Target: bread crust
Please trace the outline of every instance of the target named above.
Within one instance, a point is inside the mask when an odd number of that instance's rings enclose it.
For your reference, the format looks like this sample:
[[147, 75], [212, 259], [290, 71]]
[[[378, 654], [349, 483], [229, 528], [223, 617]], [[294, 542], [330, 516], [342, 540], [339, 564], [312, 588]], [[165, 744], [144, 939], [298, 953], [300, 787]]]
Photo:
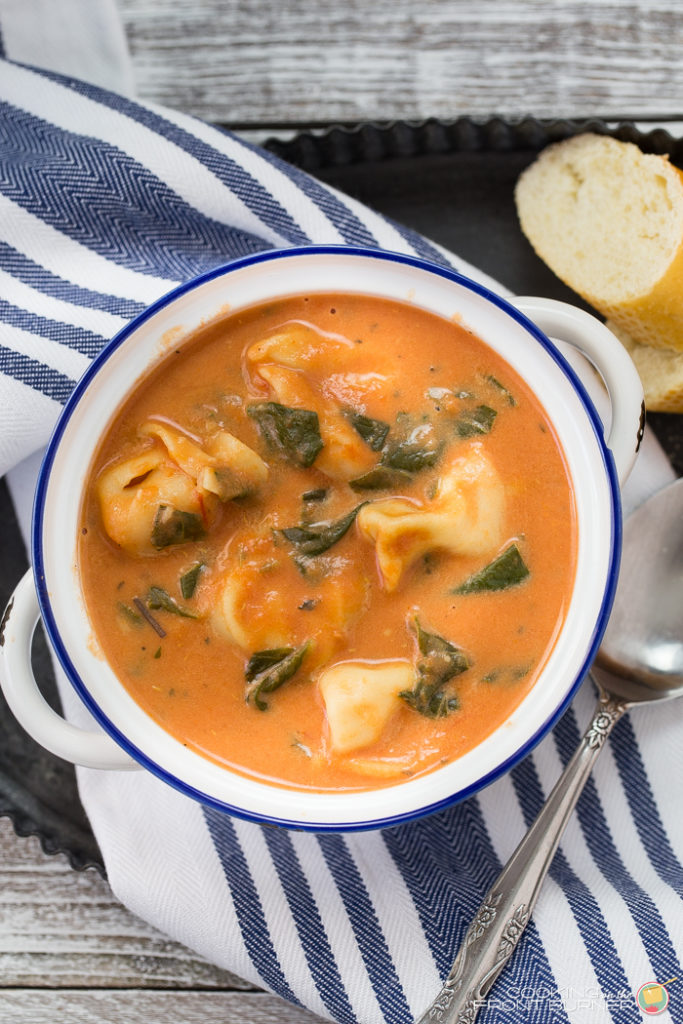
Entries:
[[652, 412], [683, 413], [683, 352], [641, 344], [634, 340], [620, 325], [608, 320], [607, 325], [628, 351], [643, 383], [646, 407]]
[[596, 297], [586, 296], [587, 300], [606, 317], [638, 343], [669, 351], [674, 350], [683, 352], [683, 240], [677, 250], [666, 272], [648, 293], [635, 299], [618, 304], [609, 304]]
[[[671, 165], [666, 157], [643, 154], [636, 146], [604, 136], [586, 134], [549, 146], [521, 176], [514, 191], [521, 228], [538, 254], [563, 281], [636, 342], [653, 347], [683, 352], [683, 172]], [[615, 299], [619, 276], [608, 259], [602, 274], [599, 246], [611, 230], [614, 237], [603, 242], [605, 251], [611, 251], [625, 269], [624, 277], [631, 282], [642, 281], [642, 287]], [[614, 239], [622, 236], [630, 240], [614, 254]], [[619, 226], [619, 217], [627, 216], [632, 209], [633, 223]], [[602, 180], [588, 182], [585, 175], [602, 176]]]

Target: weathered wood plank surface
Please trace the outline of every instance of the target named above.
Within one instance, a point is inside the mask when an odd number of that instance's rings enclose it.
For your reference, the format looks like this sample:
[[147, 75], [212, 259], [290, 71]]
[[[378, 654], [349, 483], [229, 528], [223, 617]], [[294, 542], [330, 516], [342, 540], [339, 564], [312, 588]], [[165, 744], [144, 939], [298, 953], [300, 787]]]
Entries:
[[133, 58], [138, 95], [216, 122], [245, 126], [398, 119], [451, 118], [462, 114], [609, 115], [657, 116], [683, 112], [683, 1], [661, 0], [455, 0], [355, 0], [340, 5], [334, 0], [283, 0], [272, 5], [259, 0], [118, 0]]
[[316, 1024], [318, 1018], [254, 988], [231, 973], [220, 970], [164, 936], [123, 908], [114, 898], [105, 880], [93, 869], [75, 873], [64, 857], [44, 855], [36, 838], [19, 838], [7, 819], [0, 819], [0, 1023], [5, 1024], [54, 1024], [65, 1020], [73, 1024], [128, 1024], [134, 1020], [154, 1024]]
[[[38, 988], [134, 988], [138, 987], [224, 989], [250, 989], [249, 985], [225, 971], [219, 970], [177, 943], [171, 941], [122, 907], [112, 894], [105, 880], [93, 868], [80, 873], [72, 870], [64, 857], [44, 855], [36, 838], [18, 838], [6, 818], [0, 821], [0, 992], [9, 987]], [[6, 1020], [0, 1011], [0, 1022]]]
[[28, 989], [17, 989], [12, 991], [0, 991], [0, 1020], [5, 1024], [130, 1024], [137, 1022], [148, 1024], [269, 1024], [317, 1024], [319, 1018], [291, 1006], [272, 996], [261, 993], [232, 993], [121, 991], [95, 991], [63, 990], [52, 993]]

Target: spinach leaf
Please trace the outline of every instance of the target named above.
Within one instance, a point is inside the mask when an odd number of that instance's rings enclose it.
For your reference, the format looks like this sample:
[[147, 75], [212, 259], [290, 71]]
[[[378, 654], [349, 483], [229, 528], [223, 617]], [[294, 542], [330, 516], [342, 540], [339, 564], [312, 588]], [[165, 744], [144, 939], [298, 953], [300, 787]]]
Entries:
[[413, 475], [405, 470], [393, 469], [380, 464], [359, 477], [349, 482], [350, 487], [356, 491], [388, 489], [398, 487], [411, 481]]
[[160, 504], [157, 509], [151, 533], [151, 544], [158, 549], [162, 549], [168, 546], [198, 539], [204, 535], [204, 527], [201, 516], [199, 514], [176, 509], [169, 505]]
[[487, 382], [499, 391], [506, 397], [508, 404], [512, 407], [516, 406], [516, 401], [512, 393], [493, 375], [489, 374], [486, 377]]
[[328, 495], [328, 490], [325, 488], [319, 488], [307, 491], [302, 494], [302, 501], [306, 503], [315, 502], [320, 502], [325, 501]]
[[410, 473], [414, 473], [434, 465], [440, 457], [443, 445], [437, 441], [431, 423], [422, 423], [409, 429], [402, 437], [394, 439], [385, 447], [381, 460], [381, 466]]
[[383, 421], [371, 418], [352, 409], [345, 409], [344, 413], [351, 423], [354, 428], [361, 437], [373, 451], [380, 451], [383, 446], [390, 429], [390, 425]]
[[205, 566], [203, 562], [198, 562], [188, 570], [182, 574], [179, 580], [179, 584], [182, 597], [186, 600], [191, 599], [194, 595], [198, 582], [200, 574]]
[[457, 709], [459, 703], [457, 696], [447, 694], [442, 687], [453, 678], [470, 668], [470, 660], [463, 651], [439, 635], [425, 632], [416, 618], [415, 627], [419, 650], [423, 657], [417, 663], [417, 678], [413, 690], [400, 692], [399, 696], [417, 712], [429, 718], [437, 718], [444, 717]]
[[217, 495], [223, 503], [238, 498], [245, 497], [253, 491], [254, 485], [246, 481], [240, 474], [229, 467], [223, 466], [221, 467], [208, 467], [204, 470], [203, 481], [203, 486]]
[[139, 627], [143, 625], [144, 620], [142, 616], [127, 604], [121, 601], [117, 603], [117, 609], [125, 620], [132, 626]]
[[247, 703], [251, 700], [260, 711], [268, 709], [268, 703], [261, 699], [261, 694], [271, 693], [293, 677], [299, 668], [311, 645], [307, 643], [298, 648], [287, 647], [264, 650], [253, 654], [249, 660], [245, 670], [245, 679], [248, 684], [245, 691], [245, 698]]
[[347, 514], [336, 521], [327, 521], [316, 523], [306, 526], [297, 526], [276, 531], [282, 534], [296, 549], [299, 554], [307, 556], [316, 556], [327, 550], [341, 539], [351, 526], [360, 510], [366, 502], [362, 502]]
[[511, 684], [520, 680], [529, 674], [533, 666], [533, 663], [513, 665], [504, 665], [491, 671], [487, 674], [481, 677], [481, 681], [485, 683], [507, 684]]
[[482, 569], [471, 576], [451, 592], [457, 594], [468, 594], [478, 592], [487, 592], [503, 590], [520, 584], [529, 576], [530, 572], [523, 559], [516, 544], [512, 543], [495, 559]]
[[149, 589], [146, 600], [147, 607], [152, 610], [163, 610], [177, 615], [183, 617], [196, 619], [197, 615], [177, 603], [174, 598], [169, 595], [167, 591], [157, 585], [152, 585]]
[[433, 426], [427, 419], [415, 425], [407, 414], [400, 412], [397, 416], [397, 424], [404, 424], [402, 433], [392, 438], [384, 445], [379, 463], [366, 473], [350, 482], [350, 486], [356, 491], [388, 489], [410, 482], [411, 475], [436, 464], [443, 450], [443, 443], [437, 439]]
[[483, 404], [471, 409], [465, 411], [461, 414], [456, 422], [456, 431], [458, 435], [463, 438], [468, 438], [473, 436], [486, 434], [490, 432], [498, 412], [489, 406]]
[[247, 406], [247, 414], [254, 419], [267, 443], [297, 465], [307, 467], [312, 465], [324, 445], [320, 434], [318, 414], [314, 411], [288, 407], [276, 402], [263, 402]]
[[442, 690], [434, 692], [430, 689], [417, 684], [413, 691], [402, 691], [399, 695], [413, 710], [427, 718], [444, 718], [459, 708], [459, 701], [456, 695], [448, 695]]

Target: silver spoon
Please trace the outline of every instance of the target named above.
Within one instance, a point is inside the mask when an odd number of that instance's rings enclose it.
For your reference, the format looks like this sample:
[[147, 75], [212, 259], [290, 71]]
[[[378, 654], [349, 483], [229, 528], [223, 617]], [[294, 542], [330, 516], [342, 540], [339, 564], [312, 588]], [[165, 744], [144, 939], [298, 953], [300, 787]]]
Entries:
[[683, 693], [683, 479], [678, 480], [642, 504], [625, 523], [621, 569], [614, 608], [596, 660], [595, 681], [599, 697], [595, 714], [583, 738], [536, 819], [486, 896], [466, 933], [450, 973], [439, 995], [419, 1019], [417, 1024], [472, 1024], [492, 985], [515, 950], [528, 922], [542, 885], [565, 828], [600, 751], [621, 715], [638, 704], [672, 698]]

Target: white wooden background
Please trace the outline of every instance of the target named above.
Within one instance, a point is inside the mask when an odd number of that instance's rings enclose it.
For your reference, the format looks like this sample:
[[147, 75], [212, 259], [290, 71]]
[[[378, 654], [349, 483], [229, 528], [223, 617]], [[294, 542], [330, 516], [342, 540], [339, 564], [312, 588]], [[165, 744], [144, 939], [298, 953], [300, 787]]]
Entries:
[[118, 0], [132, 53], [138, 94], [208, 119], [240, 127], [305, 125], [335, 121], [448, 118], [463, 114], [531, 114], [543, 117], [583, 114], [660, 116], [683, 113], [683, 2], [677, 0], [392, 0], [171, 0]]
[[[683, 2], [649, 0], [381, 0], [158, 0], [118, 0], [133, 58], [138, 95], [237, 128], [253, 139], [336, 122], [531, 113], [541, 117], [597, 115], [662, 120], [683, 116]], [[0, 821], [0, 1024], [121, 1024], [134, 1021], [146, 1024], [229, 1024], [311, 1024], [315, 1019], [247, 986], [169, 941], [119, 906], [97, 872], [74, 873], [62, 856], [46, 857], [35, 839], [16, 838], [8, 821]]]

